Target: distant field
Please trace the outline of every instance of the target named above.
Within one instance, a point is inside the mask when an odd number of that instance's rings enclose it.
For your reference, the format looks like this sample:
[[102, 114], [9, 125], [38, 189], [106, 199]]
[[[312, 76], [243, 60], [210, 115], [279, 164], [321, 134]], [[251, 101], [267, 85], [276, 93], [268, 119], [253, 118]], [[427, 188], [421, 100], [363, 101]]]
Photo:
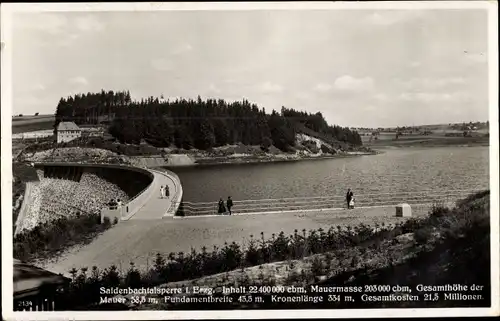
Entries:
[[[435, 135], [407, 135], [399, 136], [398, 141], [407, 141], [426, 140], [440, 138], [446, 137], [443, 135], [439, 135], [433, 134]], [[381, 133], [377, 138], [377, 140], [372, 140], [372, 143], [376, 144], [377, 143], [391, 141], [395, 140], [396, 134], [394, 133]], [[363, 136], [362, 138], [363, 142], [369, 142], [369, 136]]]
[[12, 117], [12, 121], [13, 123], [32, 122], [37, 122], [50, 120], [54, 120], [55, 118], [56, 117], [52, 114], [46, 114], [44, 115], [37, 115], [39, 116], [30, 115], [19, 117], [21, 116], [16, 116]]
[[54, 124], [53, 120], [50, 121], [40, 122], [28, 124], [19, 125], [15, 126], [14, 123], [12, 127], [12, 132], [13, 134], [29, 132], [41, 130], [45, 130], [52, 129]]
[[[489, 145], [489, 137], [482, 136], [487, 132], [479, 131], [475, 132], [477, 133], [473, 133], [473, 137], [453, 136], [445, 136], [444, 133], [434, 133], [430, 135], [416, 135], [400, 136], [396, 141], [395, 137], [395, 133], [381, 133], [376, 140], [369, 141], [370, 137], [368, 136], [362, 136], [362, 138], [364, 145], [373, 147], [382, 146], [432, 146], [455, 145]], [[446, 131], [446, 133], [453, 133], [450, 131]], [[461, 133], [457, 131], [456, 134]]]
[[12, 133], [14, 134], [35, 131], [52, 129], [54, 124], [55, 119], [55, 115], [41, 115], [37, 116], [12, 117]]

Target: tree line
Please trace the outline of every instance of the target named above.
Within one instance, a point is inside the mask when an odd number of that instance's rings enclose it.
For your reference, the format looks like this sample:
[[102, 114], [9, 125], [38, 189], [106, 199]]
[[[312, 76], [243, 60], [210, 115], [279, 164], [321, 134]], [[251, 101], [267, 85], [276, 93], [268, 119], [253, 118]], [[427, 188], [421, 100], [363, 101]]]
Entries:
[[296, 134], [308, 129], [308, 135], [312, 131], [330, 139], [329, 143], [341, 142], [356, 146], [362, 146], [361, 138], [358, 133], [347, 128], [329, 125], [320, 112], [313, 114], [282, 107], [280, 112], [274, 110], [270, 113], [245, 99], [241, 101], [228, 102], [222, 99], [185, 99], [181, 98], [172, 101], [161, 98], [150, 97], [136, 101], [132, 100], [129, 91], [102, 91], [98, 93], [79, 94], [65, 98], [61, 98], [57, 106], [55, 126], [62, 121], [73, 121], [79, 125], [96, 124], [109, 121], [109, 133], [123, 143], [139, 144], [142, 140], [156, 147], [167, 147], [173, 144], [179, 148], [195, 148], [204, 150], [228, 144], [241, 143], [248, 145], [260, 145], [265, 151], [272, 145], [284, 151], [294, 150]]

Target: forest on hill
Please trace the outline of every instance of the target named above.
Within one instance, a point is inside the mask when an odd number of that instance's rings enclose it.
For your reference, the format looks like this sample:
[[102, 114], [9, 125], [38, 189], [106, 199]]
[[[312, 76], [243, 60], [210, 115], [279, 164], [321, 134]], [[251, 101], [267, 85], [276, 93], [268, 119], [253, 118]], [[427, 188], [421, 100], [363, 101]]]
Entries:
[[123, 143], [139, 144], [142, 140], [156, 147], [167, 147], [173, 144], [179, 148], [189, 149], [194, 148], [204, 150], [228, 144], [242, 143], [246, 145], [259, 145], [265, 150], [273, 145], [283, 151], [293, 150], [297, 133], [305, 133], [316, 136], [337, 147], [342, 143], [352, 146], [362, 146], [360, 134], [347, 128], [328, 124], [320, 112], [314, 114], [283, 107], [280, 112], [273, 110], [269, 115], [265, 110], [247, 100], [228, 102], [222, 99], [185, 99], [167, 100], [151, 97], [137, 101], [132, 100], [129, 91], [102, 91], [98, 93], [84, 93], [60, 99], [55, 114], [55, 127], [62, 121], [72, 121], [79, 125], [91, 125], [108, 121], [110, 134]]

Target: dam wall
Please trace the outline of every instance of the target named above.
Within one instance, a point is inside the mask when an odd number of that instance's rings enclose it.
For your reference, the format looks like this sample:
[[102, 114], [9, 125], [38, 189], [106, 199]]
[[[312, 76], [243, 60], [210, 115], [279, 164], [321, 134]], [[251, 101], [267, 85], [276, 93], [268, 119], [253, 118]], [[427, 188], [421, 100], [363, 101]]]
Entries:
[[[78, 200], [82, 198], [93, 198], [100, 193], [98, 209], [101, 215], [101, 222], [107, 215], [112, 222], [116, 218], [120, 220], [127, 216], [131, 216], [141, 209], [141, 208], [150, 196], [155, 176], [152, 172], [146, 169], [129, 166], [110, 164], [91, 164], [69, 163], [39, 163], [33, 164], [41, 181], [51, 179], [53, 185], [69, 184], [78, 188], [74, 191], [68, 191], [68, 199], [78, 204]], [[83, 177], [86, 175], [92, 175], [110, 183], [117, 187], [125, 197], [121, 198], [124, 203], [120, 209], [114, 208], [109, 208], [108, 203], [112, 197], [106, 199], [106, 189], [99, 186], [88, 185], [83, 183]], [[59, 204], [52, 202], [56, 208], [56, 212], [60, 212], [64, 213], [68, 212], [69, 204]], [[81, 212], [85, 212], [85, 208], [81, 208]], [[27, 202], [25, 206], [30, 206]], [[101, 196], [104, 192], [104, 198]]]
[[[165, 169], [156, 170], [117, 164], [99, 164], [48, 162], [31, 164], [35, 169], [40, 180], [37, 199], [40, 204], [38, 211], [28, 211], [33, 207], [33, 186], [29, 186], [25, 196], [27, 201], [23, 205], [21, 212], [21, 224], [16, 225], [27, 226], [22, 223], [24, 211], [28, 213], [26, 222], [34, 222], [30, 226], [36, 225], [60, 217], [69, 217], [87, 213], [94, 214], [99, 213], [103, 222], [106, 216], [112, 223], [132, 219], [160, 219], [167, 216], [174, 216], [179, 206], [183, 193], [182, 187], [179, 177], [174, 173]], [[169, 197], [160, 198], [159, 191], [161, 186], [169, 186]], [[121, 206], [113, 206], [108, 202], [112, 199], [122, 201]]]
[[129, 198], [134, 198], [148, 186], [152, 183], [154, 176], [151, 172], [145, 169], [131, 166], [108, 164], [90, 164], [68, 163], [35, 163], [34, 166], [41, 180], [45, 177], [49, 177], [61, 179], [70, 179], [78, 181], [84, 172], [94, 174], [109, 182], [115, 184], [127, 194]]

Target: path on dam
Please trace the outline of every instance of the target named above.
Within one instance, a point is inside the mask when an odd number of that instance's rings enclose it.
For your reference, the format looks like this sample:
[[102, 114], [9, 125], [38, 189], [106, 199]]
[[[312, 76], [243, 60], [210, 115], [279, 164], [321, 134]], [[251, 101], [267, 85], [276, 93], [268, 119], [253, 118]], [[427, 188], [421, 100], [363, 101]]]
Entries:
[[[328, 228], [339, 225], [378, 224], [392, 224], [406, 220], [407, 218], [395, 217], [395, 207], [384, 207], [318, 211], [314, 212], [302, 212], [275, 214], [263, 213], [264, 214], [181, 218], [167, 217], [161, 220], [136, 220], [123, 221], [100, 235], [89, 244], [80, 248], [71, 249], [54, 262], [46, 262], [37, 264], [50, 271], [67, 275], [72, 268], [88, 267], [90, 270], [94, 265], [101, 269], [107, 268], [114, 264], [121, 271], [126, 272], [129, 268], [132, 261], [138, 269], [147, 269], [152, 267], [156, 254], [161, 253], [166, 256], [171, 252], [188, 252], [193, 248], [199, 252], [204, 245], [210, 251], [216, 246], [222, 247], [225, 242], [236, 242], [241, 245], [247, 244], [251, 234], [258, 239], [262, 231], [266, 239], [271, 238], [272, 233], [278, 233], [282, 231], [287, 234], [292, 234], [294, 230]], [[420, 207], [414, 206], [412, 210], [412, 216], [422, 216], [428, 213], [429, 207], [425, 206]]]
[[[172, 199], [175, 193], [178, 189], [174, 180], [168, 173], [158, 171], [149, 169], [154, 175], [154, 177], [151, 188], [151, 194], [142, 207], [132, 216], [127, 220], [148, 220], [155, 219], [153, 220], [161, 219], [165, 215], [172, 205]], [[168, 198], [160, 198], [160, 186], [168, 186], [170, 194]], [[125, 222], [121, 222], [122, 225]]]

